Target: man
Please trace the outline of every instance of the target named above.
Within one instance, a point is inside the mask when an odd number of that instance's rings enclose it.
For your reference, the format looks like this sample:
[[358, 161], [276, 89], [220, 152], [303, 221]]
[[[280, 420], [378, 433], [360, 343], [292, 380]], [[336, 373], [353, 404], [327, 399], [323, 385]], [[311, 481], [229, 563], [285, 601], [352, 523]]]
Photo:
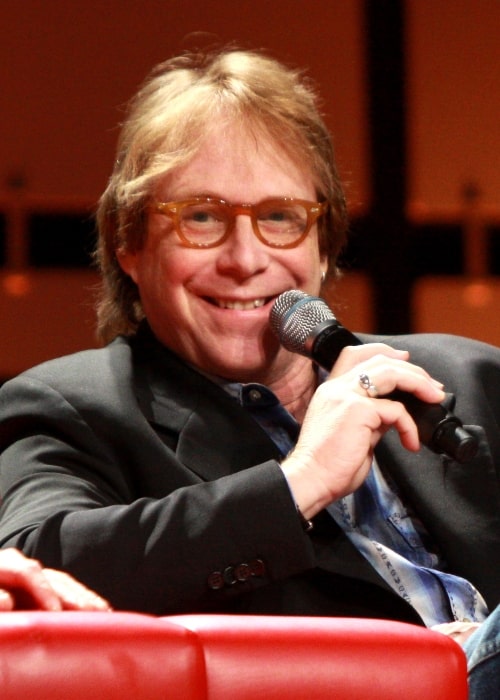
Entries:
[[[201, 611], [382, 617], [434, 626], [448, 623], [464, 637], [489, 620], [500, 599], [498, 560], [500, 537], [499, 478], [500, 350], [464, 339], [436, 336], [365, 338], [366, 344], [344, 349], [328, 375], [306, 357], [284, 349], [269, 327], [269, 312], [280, 293], [297, 288], [312, 296], [319, 294], [325, 278], [336, 274], [336, 257], [345, 239], [346, 209], [329, 136], [316, 107], [315, 95], [297, 73], [260, 54], [232, 51], [213, 56], [182, 56], [157, 68], [135, 96], [122, 130], [114, 173], [100, 203], [98, 256], [104, 280], [98, 323], [106, 348], [54, 360], [5, 384], [0, 394], [1, 506], [0, 541], [65, 569], [108, 598], [115, 607], [160, 614]], [[444, 388], [456, 397], [456, 411], [481, 441], [477, 457], [464, 466], [420, 447], [418, 431], [404, 404], [386, 397], [397, 388], [431, 404], [445, 400]]]

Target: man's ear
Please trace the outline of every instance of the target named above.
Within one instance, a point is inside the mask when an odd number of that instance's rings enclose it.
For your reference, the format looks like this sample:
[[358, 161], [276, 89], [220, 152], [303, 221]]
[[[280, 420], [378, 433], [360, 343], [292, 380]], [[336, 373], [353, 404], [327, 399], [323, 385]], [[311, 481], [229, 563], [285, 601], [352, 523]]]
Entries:
[[137, 254], [128, 250], [124, 248], [120, 248], [116, 250], [116, 257], [119, 264], [122, 270], [137, 284]]

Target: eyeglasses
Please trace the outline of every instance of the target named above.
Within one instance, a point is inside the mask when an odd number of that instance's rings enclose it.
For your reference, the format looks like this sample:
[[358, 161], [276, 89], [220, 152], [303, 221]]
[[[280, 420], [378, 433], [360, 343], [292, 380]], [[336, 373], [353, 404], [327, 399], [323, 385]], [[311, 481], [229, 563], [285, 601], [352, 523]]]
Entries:
[[264, 200], [256, 204], [230, 204], [224, 201], [208, 197], [198, 197], [179, 202], [157, 202], [152, 205], [152, 210], [171, 217], [176, 231], [184, 246], [194, 248], [211, 248], [221, 245], [229, 236], [234, 226], [236, 216], [241, 215], [250, 216], [254, 233], [261, 242], [271, 247], [284, 249], [296, 247], [303, 241], [318, 218], [324, 214], [327, 208], [327, 203], [310, 202], [305, 200], [284, 197]]

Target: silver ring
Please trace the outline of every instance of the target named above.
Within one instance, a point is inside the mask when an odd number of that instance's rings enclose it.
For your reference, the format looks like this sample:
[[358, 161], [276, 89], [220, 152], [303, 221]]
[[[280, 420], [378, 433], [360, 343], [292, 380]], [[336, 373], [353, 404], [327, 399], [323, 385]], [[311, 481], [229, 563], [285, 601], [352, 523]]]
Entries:
[[371, 381], [368, 375], [362, 372], [359, 376], [359, 383], [361, 387], [365, 390], [370, 398], [376, 398], [379, 392], [376, 386]]

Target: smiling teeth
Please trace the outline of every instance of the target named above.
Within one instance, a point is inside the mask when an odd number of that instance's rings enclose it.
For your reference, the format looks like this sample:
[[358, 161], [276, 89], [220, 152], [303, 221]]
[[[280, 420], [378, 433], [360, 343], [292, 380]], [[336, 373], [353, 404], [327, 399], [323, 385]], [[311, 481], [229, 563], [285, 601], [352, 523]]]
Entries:
[[216, 300], [216, 302], [219, 307], [234, 310], [250, 310], [264, 306], [266, 302], [265, 297], [260, 299], [256, 299], [249, 301], [244, 302], [240, 301]]

